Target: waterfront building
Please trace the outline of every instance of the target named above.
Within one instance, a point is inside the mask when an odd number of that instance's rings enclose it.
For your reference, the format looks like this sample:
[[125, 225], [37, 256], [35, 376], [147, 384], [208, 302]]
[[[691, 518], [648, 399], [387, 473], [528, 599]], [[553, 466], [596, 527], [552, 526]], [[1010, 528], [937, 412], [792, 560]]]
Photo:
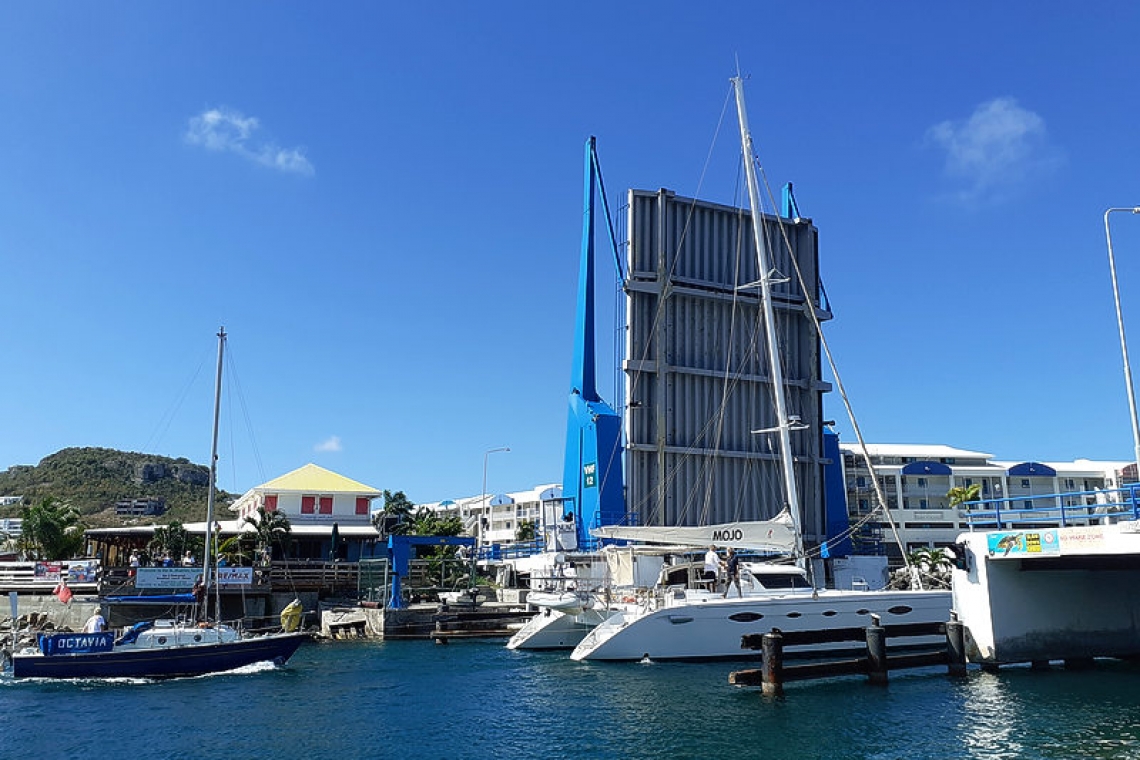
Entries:
[[561, 486], [554, 484], [542, 484], [527, 490], [498, 494], [483, 494], [418, 505], [445, 517], [457, 517], [463, 522], [465, 534], [476, 537], [480, 535], [480, 520], [482, 529], [481, 539], [484, 544], [514, 544], [521, 523], [531, 522], [535, 527], [535, 537], [542, 537], [546, 526], [552, 526], [562, 517], [563, 505], [563, 494]]
[[1136, 481], [1134, 462], [1078, 460], [1067, 462], [1008, 461], [994, 459], [992, 454], [955, 448], [944, 445], [895, 444], [867, 444], [874, 474], [868, 470], [859, 447], [852, 443], [840, 443], [849, 522], [862, 527], [852, 536], [855, 553], [876, 553], [899, 554], [886, 519], [867, 520], [876, 505], [872, 476], [879, 480], [891, 517], [908, 552], [923, 547], [947, 547], [970, 525], [964, 511], [950, 508], [948, 494], [952, 488], [979, 485], [980, 499], [1003, 499], [1003, 510], [1056, 508], [1055, 512], [1035, 512], [1023, 527], [1041, 527], [1060, 524], [1062, 507], [1098, 503], [1098, 492]]
[[[246, 518], [255, 514], [260, 506], [268, 512], [279, 512], [287, 517], [292, 529], [292, 555], [301, 558], [334, 558], [355, 561], [363, 555], [371, 556], [378, 533], [372, 524], [372, 501], [383, 494], [376, 489], [314, 464], [310, 463], [250, 489], [228, 508], [237, 516], [232, 525], [223, 525], [223, 532], [230, 528], [237, 532]], [[336, 547], [332, 545], [334, 529], [338, 540]], [[188, 530], [196, 531], [197, 527], [188, 525]]]

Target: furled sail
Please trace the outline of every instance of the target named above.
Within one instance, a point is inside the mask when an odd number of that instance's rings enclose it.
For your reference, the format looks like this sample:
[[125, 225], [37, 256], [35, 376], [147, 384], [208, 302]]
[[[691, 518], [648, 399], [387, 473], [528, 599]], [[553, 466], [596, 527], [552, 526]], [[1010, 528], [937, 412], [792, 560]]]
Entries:
[[791, 552], [796, 544], [794, 523], [787, 509], [770, 520], [726, 523], [702, 526], [604, 526], [592, 529], [591, 533], [595, 538], [695, 546], [716, 546]]

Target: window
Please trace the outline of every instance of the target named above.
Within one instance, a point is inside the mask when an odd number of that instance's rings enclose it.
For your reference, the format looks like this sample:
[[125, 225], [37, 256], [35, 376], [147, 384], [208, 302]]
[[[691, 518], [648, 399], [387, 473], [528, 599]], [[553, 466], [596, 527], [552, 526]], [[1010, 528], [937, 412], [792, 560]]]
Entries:
[[866, 477], [861, 475], [856, 478], [856, 488], [866, 488]]
[[268, 512], [276, 511], [278, 507], [278, 495], [274, 494], [264, 496], [264, 509]]
[[1066, 479], [1065, 483], [1065, 487], [1069, 489], [1073, 489], [1075, 487], [1075, 483], [1074, 479], [1069, 478], [1071, 479]]
[[1033, 509], [1033, 501], [1031, 500], [1025, 500], [1024, 504], [1024, 508], [1027, 509]]
[[305, 496], [303, 495], [301, 499], [301, 514], [315, 514], [316, 496]]
[[1021, 480], [1021, 487], [1024, 488], [1028, 488], [1030, 487], [1030, 483], [1029, 479], [1026, 478]]
[[332, 514], [333, 509], [333, 497], [329, 496], [321, 496], [319, 500], [319, 513], [323, 515], [328, 515]]
[[928, 503], [927, 499], [920, 499], [920, 504], [919, 509], [924, 509], [922, 510], [928, 509]]
[[917, 485], [920, 487], [926, 487], [927, 483], [927, 481], [925, 477], [919, 477], [917, 480]]
[[355, 514], [360, 515], [367, 515], [369, 512], [369, 508], [370, 500], [366, 497], [356, 497], [355, 504]]
[[964, 480], [964, 484], [967, 488], [973, 485], [973, 479], [971, 478], [967, 478]]

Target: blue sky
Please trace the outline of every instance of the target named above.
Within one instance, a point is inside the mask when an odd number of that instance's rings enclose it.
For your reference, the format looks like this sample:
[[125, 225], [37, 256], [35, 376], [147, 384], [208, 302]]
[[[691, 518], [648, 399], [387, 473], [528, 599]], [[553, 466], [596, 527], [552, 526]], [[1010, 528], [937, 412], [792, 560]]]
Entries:
[[[746, 77], [751, 126], [764, 170], [775, 187], [792, 180], [801, 209], [820, 229], [821, 268], [835, 315], [827, 333], [866, 437], [870, 442], [943, 443], [1014, 459], [1129, 459], [1133, 453], [1101, 218], [1107, 207], [1140, 204], [1140, 109], [1135, 95], [1140, 7], [1127, 2], [791, 3], [114, 3], [11, 3], [0, 10], [0, 465], [31, 464], [66, 446], [103, 446], [208, 461], [215, 331], [225, 324], [233, 357], [221, 445], [220, 486], [237, 492], [311, 461], [420, 503], [479, 492], [485, 450], [510, 446], [488, 460], [488, 490], [515, 490], [560, 480], [579, 246], [583, 142], [595, 134], [612, 205], [632, 186], [731, 203], [736, 194], [738, 140], [731, 111], [723, 111], [737, 60]], [[1140, 218], [1117, 214], [1112, 225], [1127, 323], [1140, 336]], [[844, 414], [832, 397], [828, 416]]]

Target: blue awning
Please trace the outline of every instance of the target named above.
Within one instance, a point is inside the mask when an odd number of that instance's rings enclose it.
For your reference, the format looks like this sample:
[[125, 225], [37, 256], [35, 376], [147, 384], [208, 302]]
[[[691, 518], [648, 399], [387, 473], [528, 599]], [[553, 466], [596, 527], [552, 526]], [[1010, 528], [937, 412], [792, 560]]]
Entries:
[[903, 467], [901, 474], [906, 475], [944, 475], [948, 476], [952, 474], [952, 470], [950, 466], [939, 462], [929, 461], [918, 461], [909, 463]]
[[1054, 469], [1044, 464], [1033, 462], [1025, 462], [1011, 467], [1008, 471], [1008, 475], [1025, 477], [1031, 476], [1056, 477], [1057, 473]]

